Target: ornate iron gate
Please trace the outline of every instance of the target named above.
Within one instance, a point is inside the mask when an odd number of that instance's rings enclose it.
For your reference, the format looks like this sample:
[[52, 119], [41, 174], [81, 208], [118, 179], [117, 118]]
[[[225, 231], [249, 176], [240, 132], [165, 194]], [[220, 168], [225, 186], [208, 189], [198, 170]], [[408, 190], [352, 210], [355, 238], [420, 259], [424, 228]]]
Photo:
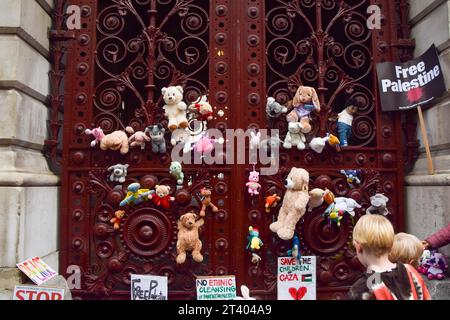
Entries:
[[[239, 284], [248, 284], [254, 296], [266, 299], [276, 298], [276, 257], [285, 254], [290, 244], [279, 240], [268, 228], [275, 215], [264, 212], [264, 196], [275, 192], [284, 193], [283, 180], [292, 166], [303, 167], [311, 173], [311, 187], [330, 188], [336, 195], [351, 197], [367, 207], [371, 195], [381, 192], [389, 196], [390, 218], [399, 230], [403, 228], [403, 168], [405, 159], [402, 147], [402, 128], [398, 115], [381, 114], [376, 85], [374, 64], [380, 61], [408, 57], [412, 47], [406, 22], [406, 1], [328, 0], [211, 0], [71, 0], [67, 3], [81, 6], [82, 28], [71, 33], [62, 33], [63, 1], [58, 2], [55, 23], [57, 29], [52, 34], [55, 48], [72, 35], [74, 39], [68, 45], [64, 83], [64, 115], [61, 211], [61, 273], [66, 274], [68, 265], [79, 265], [83, 271], [82, 288], [73, 293], [83, 298], [125, 298], [129, 296], [130, 274], [160, 274], [169, 276], [169, 298], [195, 299], [195, 276], [235, 274]], [[84, 135], [84, 129], [101, 126], [106, 133], [129, 126], [141, 130], [150, 124], [163, 121], [161, 88], [170, 84], [183, 84], [185, 101], [191, 102], [207, 92], [218, 116], [209, 125], [222, 130], [229, 128], [268, 128], [265, 112], [266, 95], [273, 96], [280, 102], [287, 102], [300, 84], [317, 87], [323, 109], [314, 121], [314, 133], [322, 135], [336, 130], [332, 118], [350, 95], [356, 97], [362, 105], [354, 124], [354, 146], [339, 153], [329, 150], [320, 156], [310, 151], [281, 151], [281, 168], [278, 175], [262, 178], [263, 194], [257, 202], [250, 200], [243, 188], [251, 165], [186, 166], [184, 170], [190, 183], [175, 193], [175, 205], [167, 212], [146, 203], [128, 209], [118, 232], [109, 223], [129, 183], [136, 182], [150, 188], [159, 183], [170, 185], [175, 191], [175, 183], [168, 173], [170, 153], [161, 156], [136, 148], [123, 157], [119, 153], [90, 148], [90, 138]], [[298, 226], [304, 254], [318, 255], [318, 283], [320, 298], [340, 298], [361, 272], [351, 247], [352, 222], [348, 220], [338, 229], [329, 225], [319, 210], [306, 215]], [[204, 184], [213, 187], [213, 200], [219, 204], [219, 212], [207, 215], [202, 237], [205, 260], [202, 264], [188, 262], [181, 267], [175, 264], [176, 219], [188, 209], [198, 209], [200, 202], [198, 192]], [[265, 244], [260, 265], [254, 266], [245, 250], [248, 225], [258, 226]], [[117, 163], [130, 164], [127, 181], [119, 188], [107, 180], [107, 168]], [[366, 9], [372, 3], [383, 8], [382, 30], [368, 30]], [[338, 169], [363, 169], [362, 184], [351, 189]], [[52, 81], [54, 88], [59, 86], [62, 50], [57, 50]], [[48, 146], [56, 145], [58, 121], [54, 116], [52, 124], [53, 134]], [[51, 105], [57, 111], [61, 102], [55, 89]], [[269, 125], [286, 133], [286, 123], [278, 122]]]

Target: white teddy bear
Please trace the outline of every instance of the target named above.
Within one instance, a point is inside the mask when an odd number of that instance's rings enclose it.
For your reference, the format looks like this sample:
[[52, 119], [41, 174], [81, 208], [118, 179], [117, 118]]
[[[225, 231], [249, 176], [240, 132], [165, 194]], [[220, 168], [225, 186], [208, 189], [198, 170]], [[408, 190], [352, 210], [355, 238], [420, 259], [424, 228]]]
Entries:
[[306, 140], [305, 136], [302, 132], [303, 127], [301, 123], [297, 122], [291, 122], [289, 123], [288, 132], [283, 147], [286, 149], [292, 149], [292, 147], [297, 147], [298, 150], [304, 150], [306, 147]]
[[171, 131], [173, 131], [179, 128], [186, 128], [188, 125], [188, 121], [186, 115], [187, 106], [185, 102], [183, 102], [183, 88], [180, 86], [172, 86], [167, 88], [165, 87], [161, 90], [165, 104], [163, 108], [165, 111], [165, 115], [169, 121], [168, 126]]

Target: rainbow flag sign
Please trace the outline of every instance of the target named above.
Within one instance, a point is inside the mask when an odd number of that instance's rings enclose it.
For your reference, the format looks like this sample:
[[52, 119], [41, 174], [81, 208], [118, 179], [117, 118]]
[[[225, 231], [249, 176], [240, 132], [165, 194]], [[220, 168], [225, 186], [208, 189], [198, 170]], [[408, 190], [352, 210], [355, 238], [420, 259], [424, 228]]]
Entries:
[[16, 265], [19, 269], [23, 272], [38, 286], [51, 279], [59, 274], [49, 266], [39, 257], [33, 257], [35, 258], [28, 259]]

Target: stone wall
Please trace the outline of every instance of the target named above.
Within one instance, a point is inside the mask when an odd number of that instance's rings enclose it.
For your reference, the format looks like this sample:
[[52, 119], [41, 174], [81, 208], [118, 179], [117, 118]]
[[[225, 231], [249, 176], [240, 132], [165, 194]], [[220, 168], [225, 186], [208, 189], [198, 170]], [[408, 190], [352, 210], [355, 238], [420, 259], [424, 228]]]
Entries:
[[51, 172], [42, 152], [47, 133], [47, 122], [49, 110], [46, 104], [46, 98], [49, 93], [48, 71], [50, 67], [48, 31], [51, 25], [50, 13], [52, 0], [0, 0], [0, 7], [0, 202], [2, 206], [0, 213], [0, 299], [9, 299], [15, 284], [24, 280], [15, 267], [16, 263], [33, 256], [40, 256], [51, 266], [57, 270], [58, 266], [58, 215], [59, 179]]
[[[406, 177], [407, 217], [407, 231], [416, 235], [423, 239], [434, 232], [450, 223], [450, 97], [448, 92], [445, 97], [438, 101], [433, 108], [425, 112], [425, 119], [435, 167], [437, 175], [433, 176], [428, 176], [426, 155], [422, 147], [420, 157], [410, 175]], [[410, 0], [411, 9], [410, 14], [410, 19], [412, 27], [412, 37], [416, 39], [416, 49], [415, 56], [419, 56], [428, 49], [433, 42], [439, 49], [441, 63], [446, 79], [447, 88], [450, 88], [450, 0]], [[443, 248], [443, 252], [450, 256], [450, 246]]]

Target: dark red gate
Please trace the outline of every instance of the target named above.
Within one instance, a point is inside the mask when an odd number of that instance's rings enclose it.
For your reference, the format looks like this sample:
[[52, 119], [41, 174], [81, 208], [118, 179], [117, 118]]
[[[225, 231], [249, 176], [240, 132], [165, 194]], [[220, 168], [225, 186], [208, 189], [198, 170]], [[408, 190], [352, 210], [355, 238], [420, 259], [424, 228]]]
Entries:
[[[269, 128], [265, 113], [266, 96], [274, 96], [279, 102], [287, 102], [300, 84], [317, 87], [323, 109], [314, 122], [314, 132], [322, 136], [328, 132], [336, 132], [333, 117], [349, 96], [356, 97], [362, 105], [354, 124], [354, 145], [340, 153], [328, 149], [322, 156], [309, 151], [281, 151], [281, 168], [278, 175], [262, 178], [263, 196], [284, 190], [282, 181], [292, 166], [305, 168], [311, 173], [311, 187], [327, 187], [339, 196], [353, 197], [367, 209], [370, 196], [380, 192], [389, 196], [390, 218], [399, 230], [403, 228], [403, 169], [405, 161], [400, 118], [394, 114], [381, 114], [377, 91], [374, 64], [381, 61], [409, 57], [412, 47], [406, 22], [407, 1], [255, 0], [115, 0], [109, 1], [71, 0], [67, 3], [81, 6], [82, 28], [73, 32], [74, 38], [68, 42], [64, 83], [64, 114], [61, 210], [61, 273], [65, 275], [67, 266], [78, 265], [83, 270], [82, 288], [73, 293], [84, 298], [129, 298], [129, 274], [160, 274], [169, 276], [169, 296], [173, 299], [195, 299], [195, 276], [236, 274], [238, 283], [248, 285], [254, 296], [265, 299], [276, 299], [276, 257], [285, 254], [290, 244], [279, 240], [268, 228], [275, 215], [264, 212], [264, 200], [250, 201], [244, 186], [251, 165], [186, 166], [184, 170], [190, 183], [174, 194], [177, 204], [167, 213], [147, 203], [128, 209], [120, 230], [115, 231], [109, 223], [129, 183], [138, 181], [144, 186], [152, 186], [156, 183], [168, 184], [175, 190], [175, 183], [169, 175], [170, 153], [160, 156], [136, 148], [126, 155], [90, 147], [91, 138], [84, 135], [85, 129], [101, 126], [107, 133], [130, 126], [140, 130], [163, 119], [161, 88], [170, 84], [183, 84], [187, 103], [193, 101], [200, 95], [208, 94], [216, 112], [223, 111], [209, 125], [222, 130], [229, 128]], [[353, 223], [349, 219], [339, 228], [330, 227], [319, 210], [305, 216], [298, 226], [304, 254], [318, 255], [319, 294], [320, 298], [340, 298], [361, 272], [350, 243]], [[202, 236], [205, 260], [202, 264], [188, 263], [180, 267], [175, 264], [176, 219], [188, 209], [200, 207], [198, 192], [204, 184], [212, 187], [214, 200], [221, 208], [217, 214], [208, 214]], [[265, 244], [260, 265], [254, 266], [245, 250], [248, 225], [258, 226]], [[127, 181], [121, 189], [107, 180], [107, 168], [117, 163], [130, 164]], [[382, 9], [383, 29], [367, 30], [367, 6], [377, 3]], [[351, 190], [339, 169], [363, 169], [362, 184]], [[286, 123], [278, 122], [269, 125], [286, 133]], [[56, 47], [66, 37], [53, 33]], [[59, 72], [53, 75], [53, 85], [57, 87]], [[58, 99], [52, 99], [54, 108], [60, 103]], [[61, 24], [61, 15], [54, 17]], [[53, 128], [58, 126], [54, 117]]]

